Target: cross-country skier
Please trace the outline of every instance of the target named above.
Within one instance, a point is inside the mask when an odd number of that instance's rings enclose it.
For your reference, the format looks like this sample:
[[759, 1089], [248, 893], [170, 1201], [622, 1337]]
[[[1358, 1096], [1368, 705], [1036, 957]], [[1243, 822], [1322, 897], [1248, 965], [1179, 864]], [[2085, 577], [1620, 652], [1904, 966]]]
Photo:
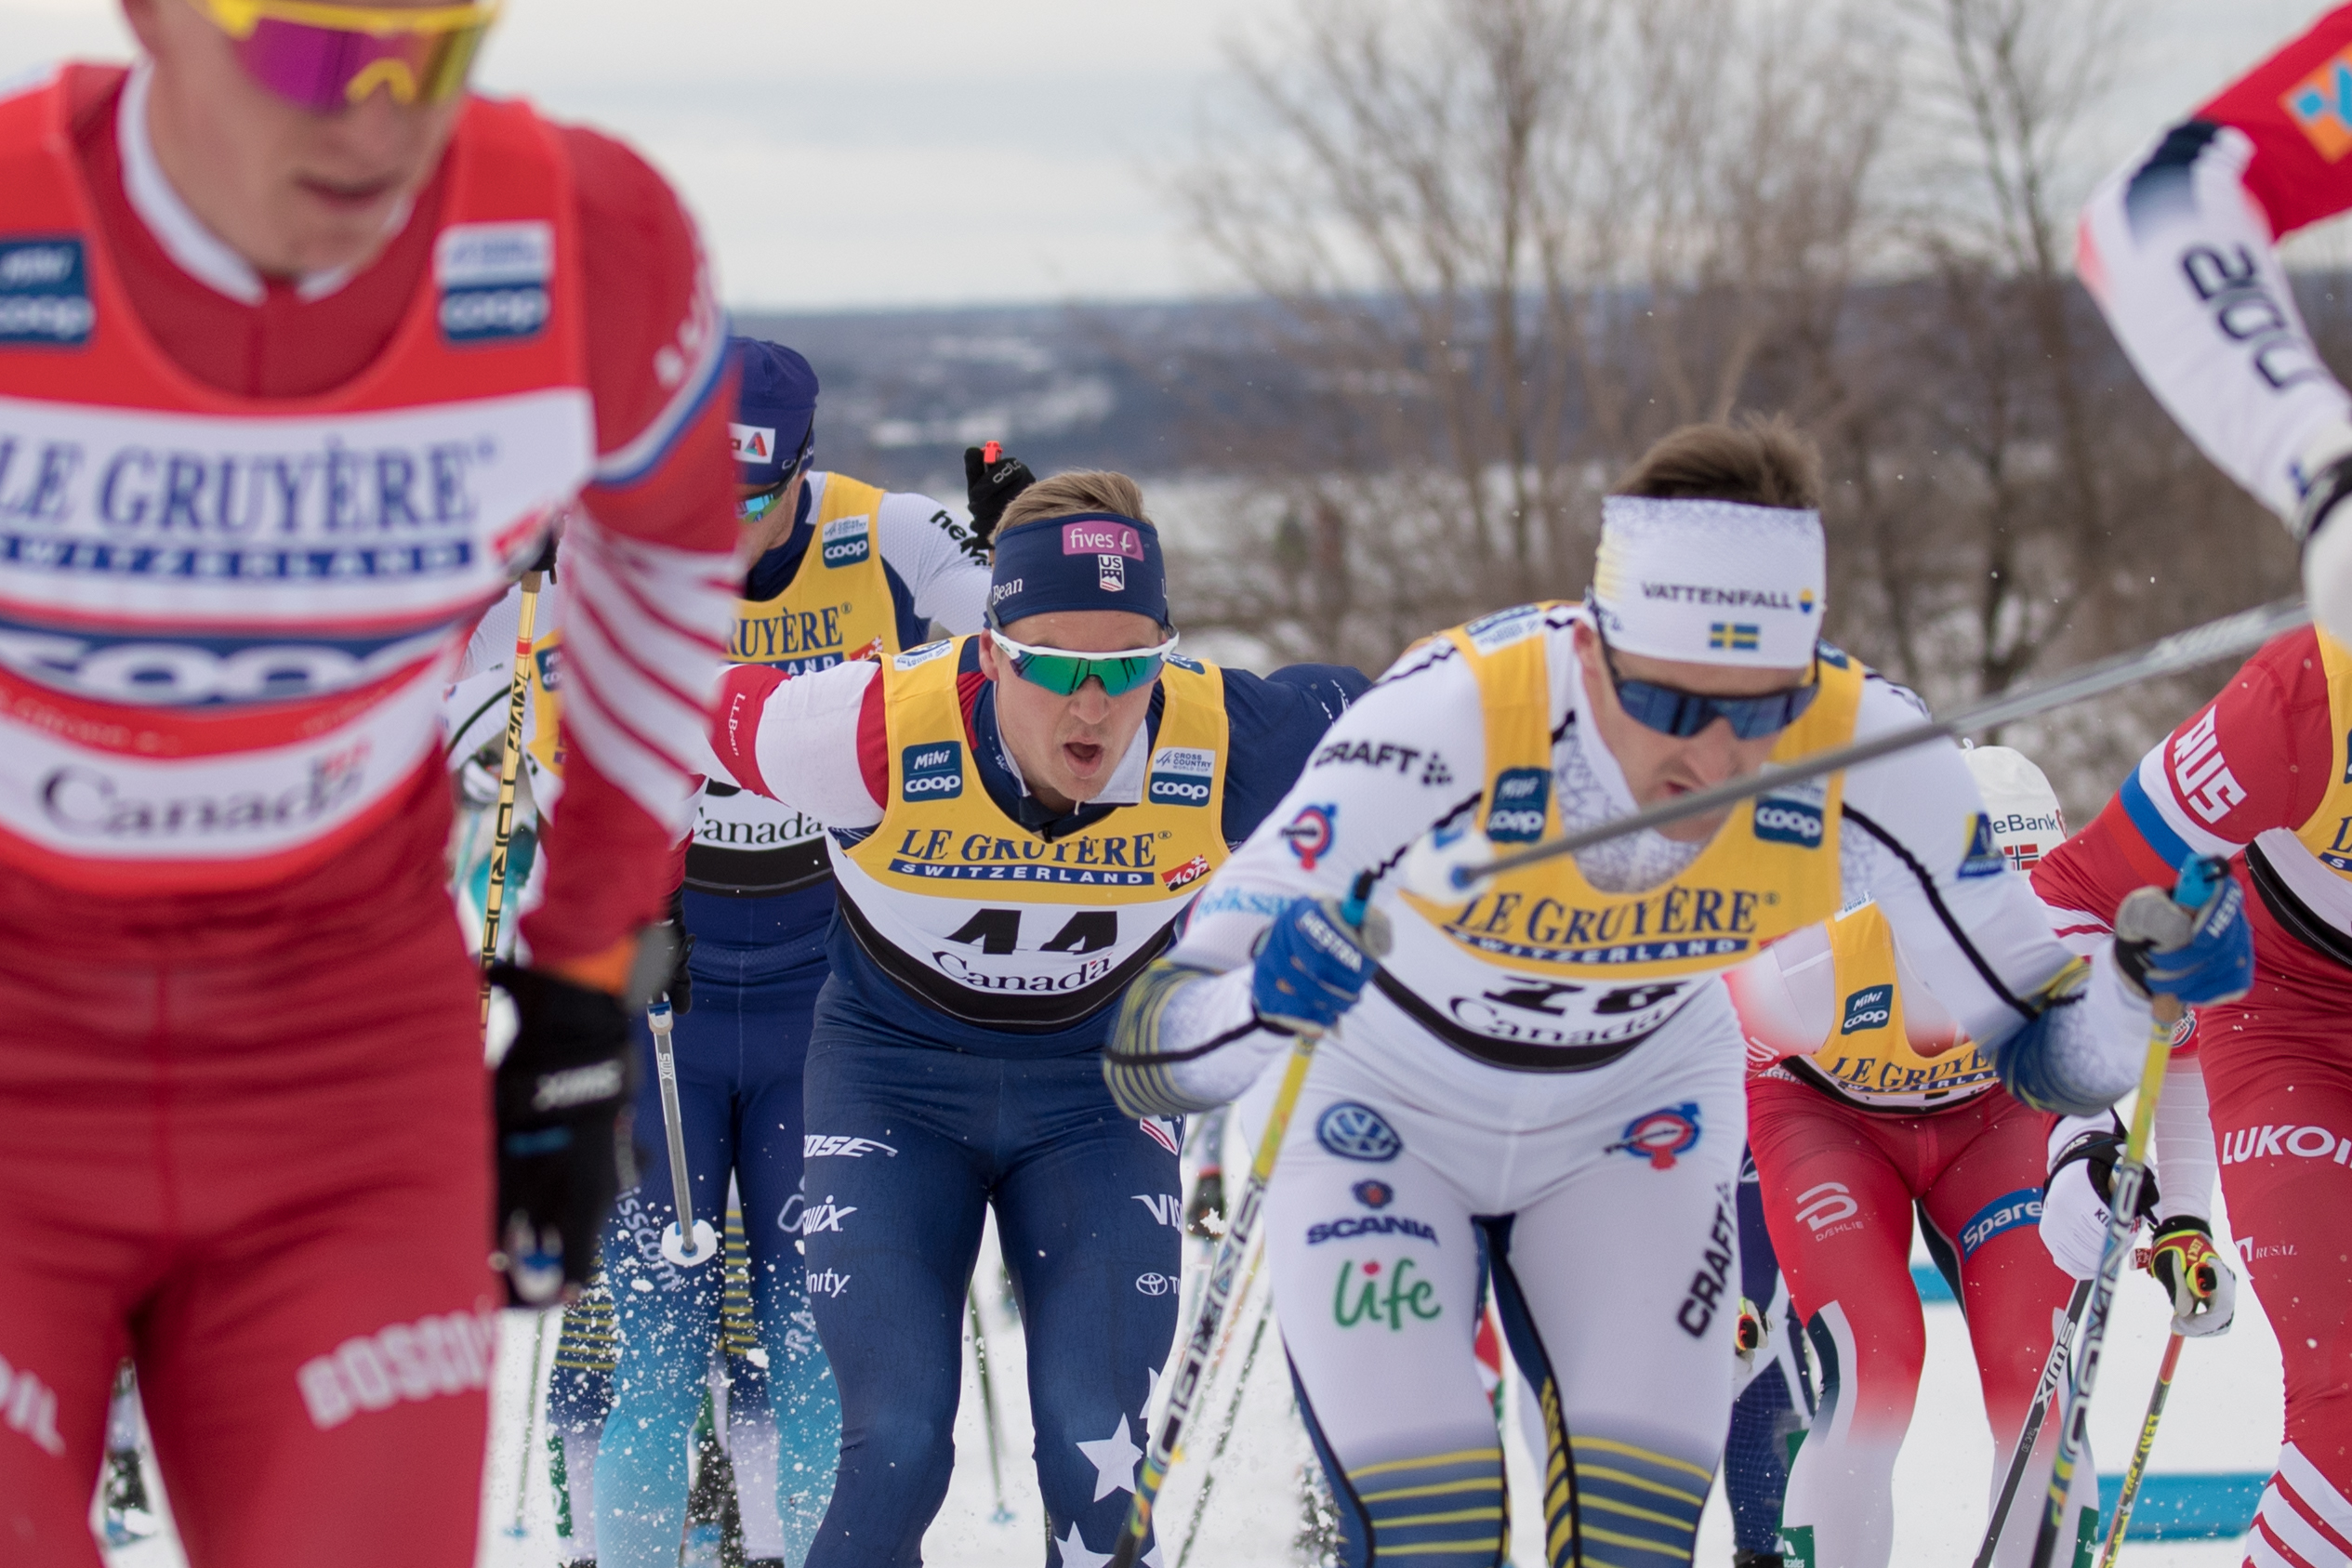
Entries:
[[793, 680], [748, 665], [728, 672], [712, 743], [736, 782], [826, 824], [841, 898], [808, 1061], [805, 1242], [812, 1303], [843, 1403], [842, 1466], [811, 1568], [913, 1564], [948, 1482], [967, 1289], [987, 1208], [993, 1205], [1026, 1337], [1037, 1469], [1055, 1553], [1071, 1568], [1103, 1560], [1123, 1519], [1143, 1443], [1143, 1411], [1174, 1334], [1182, 1236], [1178, 1120], [1120, 1115], [1102, 1081], [1098, 1053], [1126, 984], [1166, 947], [1181, 910], [1286, 790], [1333, 716], [1366, 682], [1355, 671], [1302, 665], [1263, 679], [1176, 655], [1160, 543], [1134, 482], [1116, 473], [1075, 472], [1042, 480], [1011, 502], [997, 530], [986, 631]]
[[2352, 397], [2324, 362], [2304, 326], [2277, 246], [2291, 234], [2352, 207], [2352, 8], [2337, 7], [2130, 160], [2094, 194], [2081, 219], [2077, 270], [2147, 386], [2210, 459], [2280, 516], [2302, 546], [2304, 585], [2316, 619], [2339, 639], [2352, 638]]
[[[2328, 634], [2308, 627], [2276, 638], [2237, 671], [2218, 694], [2148, 753], [2092, 824], [2036, 868], [2035, 884], [2068, 935], [2108, 930], [2120, 891], [2163, 858], [2190, 852], [2234, 856], [2233, 873], [2253, 912], [2254, 986], [2241, 1002], [2199, 1008], [2195, 1039], [2232, 1230], [2251, 1280], [2277, 1333], [2285, 1372], [2285, 1444], [2247, 1541], [2248, 1561], [2263, 1568], [2342, 1568], [2352, 1561], [2352, 1395], [2344, 1300], [2352, 1280], [2352, 653]], [[2235, 1287], [2198, 1214], [2169, 1219], [2158, 1229], [2153, 1268], [2175, 1299], [2175, 1329], [2194, 1336], [2227, 1325]], [[2159, 1106], [2202, 1098], [2175, 1073]], [[2219, 1292], [2201, 1301], [2191, 1287], [2196, 1272], [2209, 1265]]]
[[[1346, 1523], [1351, 1561], [1468, 1567], [1501, 1560], [1502, 1465], [1471, 1354], [1482, 1264], [1491, 1269], [1518, 1364], [1540, 1390], [1553, 1453], [1543, 1512], [1554, 1552], [1590, 1563], [1687, 1561], [1727, 1425], [1737, 1298], [1733, 1192], [1745, 1122], [1741, 1036], [1718, 971], [1861, 897], [1874, 898], [1922, 976], [2020, 1093], [2041, 1104], [2096, 1111], [2133, 1083], [2149, 1011], [2109, 965], [2074, 963], [1992, 844], [1975, 784], [1954, 746], [1941, 743], [1492, 880], [1466, 900], [1434, 900], [1397, 886], [1396, 866], [1434, 829], [1524, 846], [1919, 718], [1910, 699], [1817, 638], [1826, 588], [1814, 450], [1790, 430], [1690, 426], [1662, 440], [1606, 501], [1595, 584], [1587, 604], [1532, 604], [1488, 615], [1415, 647], [1338, 724], [1296, 787], [1206, 892], [1176, 950], [1131, 989], [1107, 1062], [1124, 1107], [1174, 1113], [1239, 1093], [1303, 1026], [1342, 1024], [1306, 1078], [1267, 1206], [1268, 1246], [1287, 1343]], [[1338, 900], [1370, 872], [1395, 945], [1377, 967], [1342, 925]]]
[[[839, 1408], [808, 1309], [799, 1248], [803, 1062], [836, 896], [816, 820], [716, 779], [697, 797], [680, 899], [692, 994], [674, 993], [676, 1072], [694, 1212], [715, 1223], [727, 1206], [731, 1176], [742, 1192], [764, 1373], [757, 1362], [735, 1364], [733, 1446], [749, 1557], [799, 1562], [823, 1515], [838, 1458]], [[782, 345], [737, 336], [728, 345], [738, 390], [732, 422], [745, 572], [727, 657], [794, 677], [924, 642], [932, 621], [958, 634], [980, 627], [989, 579], [981, 547], [947, 509], [920, 494], [891, 493], [813, 466], [819, 382], [804, 356]], [[719, 1324], [720, 1270], [667, 1260], [660, 1238], [676, 1218], [667, 1159], [655, 1157], [617, 1206], [602, 1247], [621, 1349], [594, 1473], [597, 1553], [605, 1568], [673, 1561], [688, 1496], [687, 1452]], [[562, 652], [575, 635], [558, 571], [535, 620], [530, 750], [539, 799], [561, 788], [551, 717], [567, 690]], [[511, 656], [520, 592], [485, 618], [472, 639], [476, 657]], [[636, 1126], [654, 1148], [663, 1118], [649, 1035], [640, 1035], [643, 1069]]]
[[[89, 1510], [116, 1362], [131, 1352], [184, 1552], [192, 1564], [469, 1565], [476, 1550], [493, 1308], [584, 1281], [614, 1185], [628, 1061], [623, 992], [645, 926], [659, 918], [725, 627], [729, 490], [719, 313], [691, 226], [663, 181], [618, 143], [467, 92], [468, 70], [496, 6], [359, 7], [330, 0], [125, 0], [143, 57], [132, 71], [73, 65], [0, 103], [0, 1115], [9, 1148], [0, 1166], [0, 1538], [10, 1564], [95, 1568]], [[548, 832], [554, 875], [522, 929], [528, 967], [501, 973], [521, 1019], [492, 1094], [485, 1092], [480, 983], [442, 881], [450, 799], [436, 750], [439, 699], [470, 625], [539, 552], [552, 509], [577, 493], [566, 586], [611, 627], [611, 639], [575, 652], [569, 792]], [[484, 1265], [494, 1212], [508, 1285]]]
[[[1789, 1278], [1821, 1374], [1823, 1416], [1813, 1424], [1790, 1476], [1781, 1525], [1790, 1561], [1812, 1568], [1883, 1568], [1891, 1560], [1895, 1524], [1894, 1466], [1913, 1412], [1926, 1345], [1924, 1318], [1909, 1267], [1915, 1207], [1931, 1252], [1962, 1302], [1996, 1445], [1991, 1486], [1998, 1492], [2053, 1340], [2052, 1316], [2068, 1309], [2072, 1283], [2040, 1240], [2051, 1116], [2024, 1105], [1999, 1083], [1994, 1055], [1969, 1039], [1918, 974], [1882, 909], [1870, 903], [1786, 939], [1725, 977], [1750, 1048], [1749, 1126], [1774, 1253]], [[2065, 836], [2059, 803], [2039, 769], [2012, 748], [1987, 745], [1963, 753], [1983, 798], [1994, 846], [2015, 869], [2027, 869]], [[2095, 1270], [2106, 1215], [2084, 1176], [2095, 1153], [2114, 1161], [2109, 1112], [2086, 1129], [2062, 1118], [2074, 1179], [2060, 1190], [2076, 1224], [2057, 1232], [2068, 1240], [2089, 1228], [2089, 1272]], [[2034, 1461], [2016, 1489], [1995, 1561], [2019, 1565], [2030, 1559], [2060, 1423], [2042, 1425]], [[2085, 1458], [2070, 1538], [2096, 1533], [2096, 1496]]]

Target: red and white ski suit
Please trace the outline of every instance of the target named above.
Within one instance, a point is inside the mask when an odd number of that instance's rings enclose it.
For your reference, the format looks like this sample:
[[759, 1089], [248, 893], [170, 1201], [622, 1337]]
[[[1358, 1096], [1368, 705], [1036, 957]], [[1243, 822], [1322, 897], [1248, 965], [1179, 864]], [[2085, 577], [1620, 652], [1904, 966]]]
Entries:
[[2197, 1034], [2231, 1225], [2243, 1263], [2279, 1336], [2285, 1368], [2286, 1443], [2248, 1544], [2248, 1561], [2265, 1568], [2340, 1568], [2352, 1562], [2352, 655], [2308, 627], [2273, 639], [2232, 677], [2223, 692], [2147, 754], [2093, 824], [2043, 860], [2033, 876], [2065, 938], [2106, 932], [2121, 899], [2140, 885], [2168, 883], [2189, 853], [2232, 856], [2253, 917], [2257, 967], [2253, 989], [2241, 1002], [2200, 1007]]
[[442, 881], [450, 811], [436, 730], [441, 694], [471, 624], [537, 550], [551, 510], [579, 494], [562, 570], [574, 606], [569, 790], [551, 829], [553, 881], [522, 932], [541, 964], [605, 955], [660, 911], [727, 611], [732, 518], [720, 317], [691, 225], [662, 181], [618, 144], [490, 99], [469, 102], [439, 168], [378, 257], [350, 276], [263, 281], [195, 221], [164, 180], [145, 132], [145, 72], [75, 66], [0, 105], [0, 1557], [15, 1568], [97, 1568], [87, 1519], [116, 1360], [134, 1353], [179, 1535], [196, 1566], [470, 1564], [475, 1549], [496, 1280], [486, 1266], [491, 1166], [475, 976]]

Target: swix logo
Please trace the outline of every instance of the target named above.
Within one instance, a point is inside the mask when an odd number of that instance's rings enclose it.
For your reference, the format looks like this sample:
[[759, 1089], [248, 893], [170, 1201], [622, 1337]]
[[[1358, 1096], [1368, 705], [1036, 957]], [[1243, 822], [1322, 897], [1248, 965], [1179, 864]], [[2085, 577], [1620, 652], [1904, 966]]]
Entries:
[[807, 1207], [802, 1216], [799, 1228], [804, 1236], [828, 1232], [838, 1233], [843, 1232], [843, 1220], [857, 1211], [856, 1206], [839, 1206], [830, 1193], [821, 1203]]
[[1858, 1031], [1884, 1027], [1892, 1021], [1893, 984], [1881, 984], [1859, 989], [1846, 998], [1840, 1031], [1841, 1034], [1850, 1034]]
[[839, 1157], [861, 1158], [869, 1153], [879, 1152], [894, 1158], [898, 1153], [894, 1148], [871, 1139], [842, 1135], [805, 1134], [804, 1139], [804, 1160], [821, 1157]]
[[321, 1430], [333, 1429], [359, 1413], [381, 1412], [401, 1402], [416, 1402], [483, 1388], [495, 1354], [496, 1328], [490, 1314], [459, 1311], [389, 1325], [372, 1334], [347, 1339], [330, 1353], [312, 1358], [296, 1370], [296, 1380], [311, 1421]]
[[2200, 719], [2171, 744], [2172, 779], [2182, 800], [2208, 824], [2218, 824], [2235, 806], [2246, 798], [2246, 792], [2228, 768], [2217, 736], [2217, 708], [2209, 706]]
[[619, 1098], [625, 1083], [625, 1066], [619, 1061], [608, 1061], [574, 1067], [542, 1074], [535, 1080], [531, 1101], [532, 1110], [544, 1113]]
[[2290, 1155], [2306, 1159], [2327, 1159], [2339, 1165], [2352, 1164], [2352, 1138], [2344, 1138], [2323, 1126], [2264, 1125], [2224, 1132], [2219, 1140], [2221, 1162], [2224, 1166], [2259, 1159]]
[[825, 1297], [829, 1299], [839, 1299], [846, 1291], [852, 1276], [847, 1273], [828, 1269], [808, 1273], [807, 1285], [809, 1295]]
[[59, 1400], [56, 1390], [28, 1368], [13, 1368], [5, 1357], [0, 1357], [0, 1416], [8, 1428], [22, 1434], [53, 1457], [62, 1457], [66, 1447], [56, 1427]]
[[1176, 1194], [1138, 1193], [1131, 1195], [1134, 1201], [1143, 1204], [1153, 1215], [1156, 1221], [1173, 1229], [1182, 1229], [1182, 1197]]
[[1858, 1211], [1858, 1202], [1850, 1195], [1850, 1189], [1843, 1182], [1831, 1181], [1817, 1185], [1799, 1194], [1795, 1218], [1804, 1222], [1817, 1235], [1828, 1227], [1854, 1217]]

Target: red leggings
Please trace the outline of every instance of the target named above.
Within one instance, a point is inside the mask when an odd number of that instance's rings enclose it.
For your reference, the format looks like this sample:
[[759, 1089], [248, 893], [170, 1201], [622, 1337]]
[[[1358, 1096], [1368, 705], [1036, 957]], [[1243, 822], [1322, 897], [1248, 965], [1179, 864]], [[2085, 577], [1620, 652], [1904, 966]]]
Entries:
[[[2052, 1262], [2037, 1233], [2050, 1120], [1995, 1088], [1953, 1108], [1916, 1116], [1864, 1111], [1791, 1079], [1752, 1078], [1750, 1087], [1750, 1138], [1773, 1244], [1830, 1388], [1791, 1474], [1783, 1526], [1798, 1559], [1820, 1568], [1880, 1568], [1892, 1553], [1892, 1467], [1912, 1414], [1925, 1351], [1925, 1319], [1909, 1271], [1914, 1205], [1930, 1227], [1931, 1246], [1958, 1261], [1962, 1303], [1997, 1447], [1997, 1470], [2006, 1464], [2053, 1339], [2053, 1311], [2064, 1311], [2073, 1283]], [[2030, 1520], [2047, 1476], [2024, 1485], [2013, 1514], [2029, 1526], [2005, 1530], [2002, 1558], [2031, 1546]]]
[[173, 1513], [193, 1568], [465, 1568], [475, 1557], [492, 1334], [487, 1109], [473, 970], [429, 866], [296, 921], [256, 902], [246, 921], [190, 922], [150, 931], [95, 931], [52, 902], [44, 924], [20, 888], [0, 892], [0, 1559], [15, 1568], [99, 1568], [89, 1519], [115, 1364], [133, 1354]]
[[2200, 1049], [2230, 1225], [2250, 1281], [2276, 1331], [2283, 1359], [2286, 1428], [2279, 1469], [2248, 1540], [2248, 1561], [2267, 1567], [2341, 1568], [2352, 1559], [2352, 976], [2313, 972], [2315, 959], [2283, 974], [2265, 951], [2255, 989], [2241, 1004], [2199, 1008]]

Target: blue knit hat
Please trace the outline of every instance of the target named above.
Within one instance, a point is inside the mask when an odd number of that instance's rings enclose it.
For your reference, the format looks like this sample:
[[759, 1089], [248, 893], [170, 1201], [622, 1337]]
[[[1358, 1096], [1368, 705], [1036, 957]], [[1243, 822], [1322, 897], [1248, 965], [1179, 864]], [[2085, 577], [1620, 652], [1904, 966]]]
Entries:
[[736, 408], [729, 426], [731, 448], [738, 465], [738, 479], [744, 484], [764, 490], [787, 481], [807, 463], [813, 451], [813, 421], [819, 390], [818, 378], [806, 358], [787, 347], [759, 339], [734, 336], [729, 339], [728, 355], [738, 379]]

